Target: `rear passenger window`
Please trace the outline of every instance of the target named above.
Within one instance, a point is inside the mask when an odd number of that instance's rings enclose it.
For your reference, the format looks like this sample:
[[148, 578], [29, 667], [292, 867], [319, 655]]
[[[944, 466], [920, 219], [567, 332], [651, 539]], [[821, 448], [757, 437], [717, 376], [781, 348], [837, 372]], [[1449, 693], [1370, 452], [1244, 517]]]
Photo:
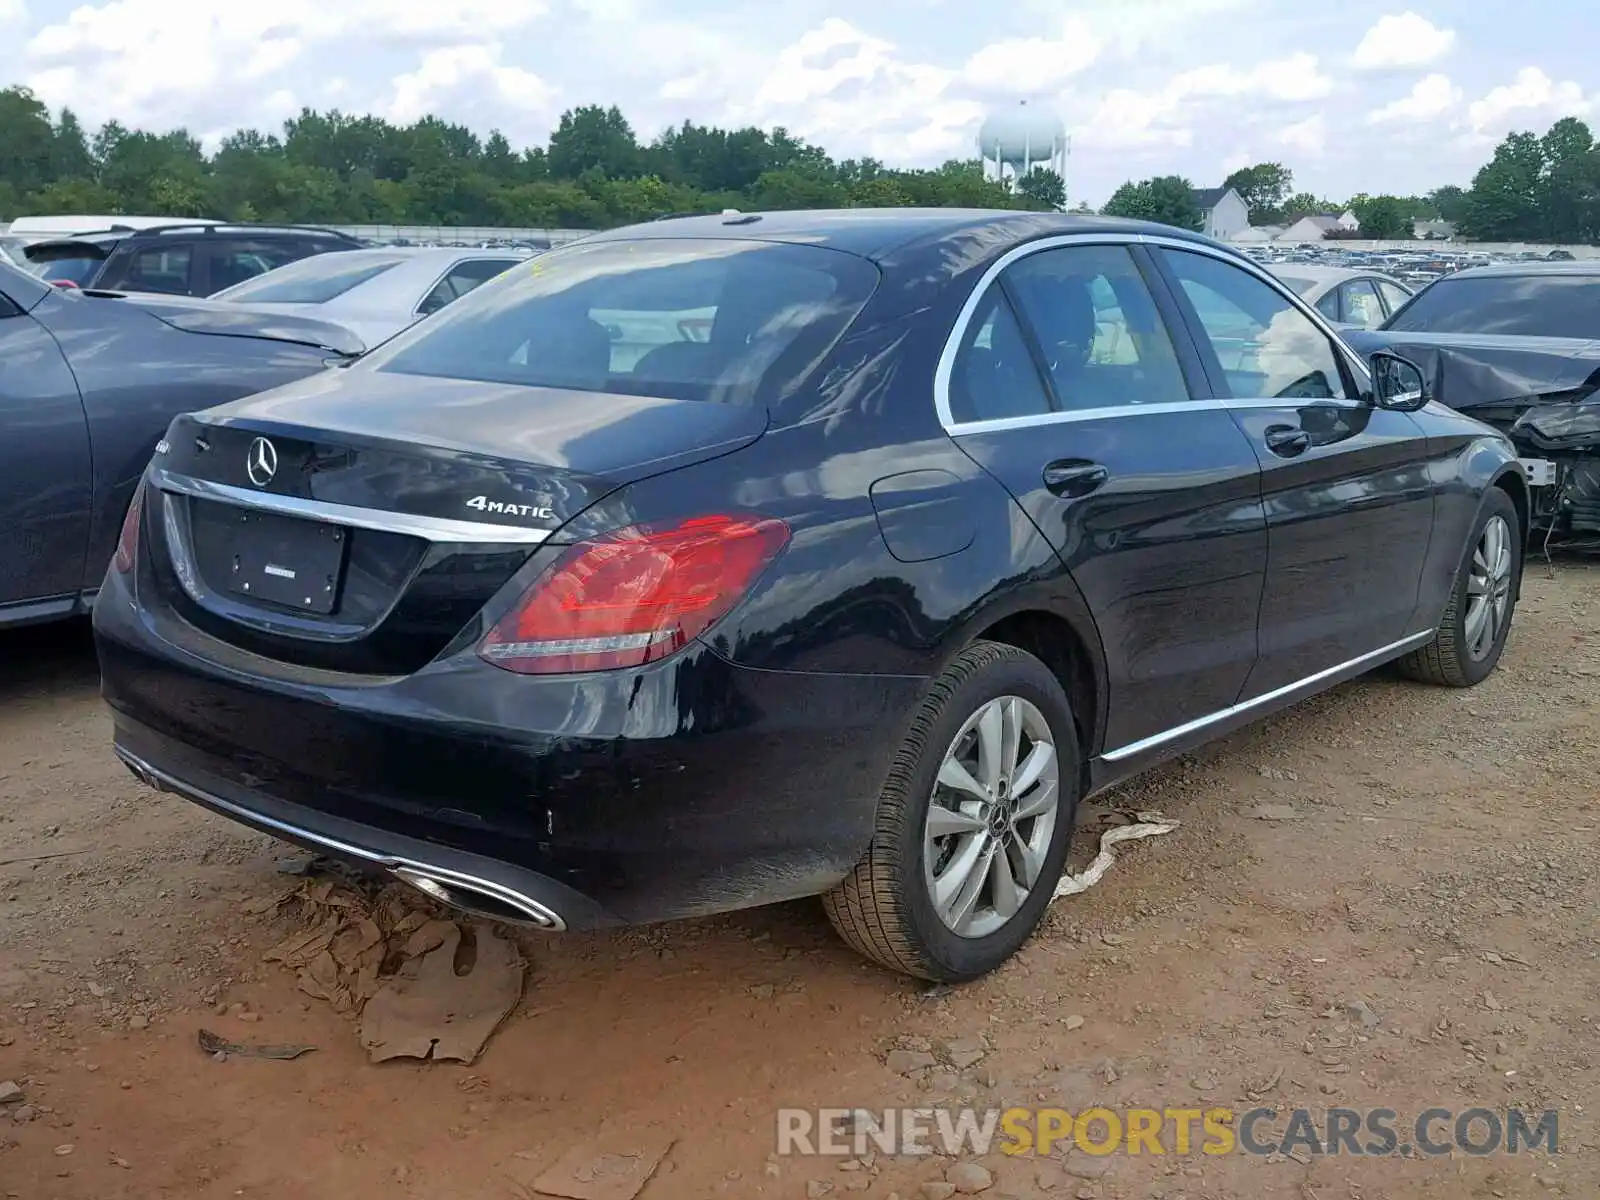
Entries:
[[1037, 415], [1051, 412], [1051, 404], [1024, 335], [1004, 291], [991, 286], [969, 324], [953, 365], [949, 388], [949, 399], [952, 419], [960, 423]]
[[1186, 401], [1190, 396], [1170, 336], [1128, 248], [1118, 245], [1063, 247], [1030, 255], [1009, 268], [1003, 277], [1039, 343], [1060, 407], [1068, 412]]
[[1190, 302], [1225, 377], [1232, 398], [1348, 398], [1344, 380], [1332, 342], [1312, 320], [1279, 291], [1243, 268], [1200, 253], [1161, 249]]
[[154, 247], [138, 251], [128, 256], [114, 278], [109, 278], [101, 286], [128, 291], [147, 292], [184, 295], [189, 293], [192, 250], [190, 245], [180, 244]]

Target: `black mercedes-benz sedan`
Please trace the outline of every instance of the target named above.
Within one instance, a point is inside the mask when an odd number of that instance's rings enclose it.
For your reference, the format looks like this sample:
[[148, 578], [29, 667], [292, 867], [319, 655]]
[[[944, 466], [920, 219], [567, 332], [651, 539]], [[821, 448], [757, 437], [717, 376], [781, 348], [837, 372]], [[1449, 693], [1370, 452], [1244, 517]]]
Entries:
[[117, 752], [140, 779], [262, 830], [381, 868], [446, 903], [555, 930], [680, 918], [817, 894], [846, 940], [878, 962], [925, 978], [960, 981], [996, 967], [1030, 936], [1061, 874], [1078, 801], [1152, 764], [1393, 659], [1415, 678], [1458, 687], [1481, 682], [1500, 658], [1519, 590], [1527, 500], [1525, 474], [1502, 434], [1433, 402], [1416, 367], [1386, 352], [1364, 362], [1299, 298], [1236, 252], [1164, 226], [1050, 214], [878, 210], [698, 216], [602, 233], [531, 260], [350, 365], [174, 422], [146, 472], [94, 615]]

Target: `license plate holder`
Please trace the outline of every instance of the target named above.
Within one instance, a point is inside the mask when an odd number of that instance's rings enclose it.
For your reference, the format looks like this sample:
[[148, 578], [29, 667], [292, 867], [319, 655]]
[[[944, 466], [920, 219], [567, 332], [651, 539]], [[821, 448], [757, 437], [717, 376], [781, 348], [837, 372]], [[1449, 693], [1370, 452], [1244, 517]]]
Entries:
[[236, 595], [301, 611], [326, 615], [332, 613], [338, 603], [349, 536], [342, 526], [220, 505], [209, 515], [214, 553], [201, 555], [202, 563], [212, 567], [205, 572], [215, 584]]

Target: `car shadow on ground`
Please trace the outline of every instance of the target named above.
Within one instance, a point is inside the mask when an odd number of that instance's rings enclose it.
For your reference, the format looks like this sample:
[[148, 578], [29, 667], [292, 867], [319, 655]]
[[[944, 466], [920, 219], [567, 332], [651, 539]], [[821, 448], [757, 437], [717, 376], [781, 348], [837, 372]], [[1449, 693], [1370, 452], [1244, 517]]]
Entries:
[[24, 697], [60, 699], [98, 690], [99, 677], [89, 621], [84, 618], [0, 631], [0, 706]]

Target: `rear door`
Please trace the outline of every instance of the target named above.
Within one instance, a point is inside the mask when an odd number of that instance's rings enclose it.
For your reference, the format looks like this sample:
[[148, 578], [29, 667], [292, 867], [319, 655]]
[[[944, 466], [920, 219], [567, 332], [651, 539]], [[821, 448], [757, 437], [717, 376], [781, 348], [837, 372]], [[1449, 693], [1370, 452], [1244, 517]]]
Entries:
[[1257, 618], [1267, 556], [1258, 464], [1245, 436], [1209, 391], [1195, 353], [1163, 294], [1159, 302], [1135, 253], [1125, 244], [1053, 238], [1020, 254], [969, 303], [969, 317], [948, 357], [946, 418], [957, 443], [1009, 489], [1057, 551], [1089, 604], [1101, 636], [1110, 685], [1104, 750], [1132, 754], [1137, 743], [1232, 706], [1256, 661]]
[[1156, 251], [1200, 344], [1207, 371], [1260, 462], [1271, 550], [1261, 613], [1260, 661], [1251, 676], [1244, 698], [1258, 696], [1385, 648], [1410, 634], [1433, 521], [1433, 493], [1424, 432], [1408, 414], [1376, 408], [1357, 383], [1352, 362], [1327, 331], [1281, 288], [1229, 257], [1171, 246]]
[[84, 587], [85, 557], [91, 519], [92, 470], [86, 417], [75, 380], [55, 340], [39, 323], [0, 294], [0, 621], [21, 616], [16, 606], [53, 601], [55, 608], [70, 609]]

